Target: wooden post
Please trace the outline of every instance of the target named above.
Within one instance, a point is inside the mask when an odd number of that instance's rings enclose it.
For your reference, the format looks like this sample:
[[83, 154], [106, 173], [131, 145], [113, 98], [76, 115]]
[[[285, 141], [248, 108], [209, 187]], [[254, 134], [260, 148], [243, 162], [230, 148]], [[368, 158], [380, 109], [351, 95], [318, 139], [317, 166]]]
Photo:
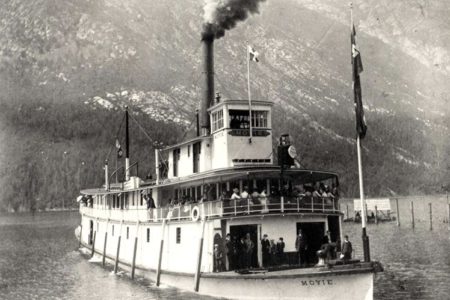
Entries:
[[136, 256], [138, 240], [138, 239], [139, 221], [137, 221], [136, 229], [136, 233], [134, 245], [134, 248], [132, 262], [131, 279], [133, 280], [135, 276], [135, 268]]
[[203, 247], [204, 233], [205, 229], [206, 219], [205, 217], [202, 221], [202, 227], [201, 236], [199, 244], [199, 248], [198, 255], [197, 266], [194, 281], [195, 281], [194, 290], [196, 292], [198, 292], [199, 288], [200, 278], [201, 272], [201, 266]]
[[120, 234], [118, 238], [118, 239], [116, 255], [115, 262], [114, 273], [116, 274], [118, 270], [119, 258], [120, 252], [121, 236]]
[[450, 202], [448, 205], [448, 229], [450, 232]]
[[430, 225], [429, 229], [430, 231], [433, 230], [432, 221], [432, 203], [427, 204], [429, 205], [429, 217]]
[[156, 275], [156, 286], [159, 286], [160, 284], [161, 269], [163, 250], [165, 232], [165, 228], [167, 220], [165, 219], [163, 219], [162, 227], [161, 231], [162, 233], [161, 238], [159, 255], [157, 272]]
[[103, 254], [102, 261], [102, 265], [105, 266], [106, 251], [107, 241], [107, 233], [108, 233], [106, 229], [104, 240]]
[[83, 232], [82, 231], [83, 227], [81, 223], [80, 225], [80, 236], [78, 248], [80, 248], [82, 243], [82, 234]]
[[400, 216], [399, 209], [398, 198], [394, 199], [396, 200], [396, 213], [397, 225], [399, 228], [401, 224], [400, 221]]
[[365, 220], [367, 220], [368, 214], [368, 207], [366, 202], [364, 205], [364, 212]]
[[91, 257], [92, 257], [94, 256], [95, 248], [96, 232], [95, 230], [93, 234], [93, 239], [91, 251]]
[[348, 204], [346, 204], [346, 219], [349, 219], [349, 213]]
[[378, 224], [378, 212], [376, 204], [375, 206], [375, 224], [379, 225]]
[[410, 202], [411, 216], [411, 224], [413, 229], [415, 228], [414, 217], [414, 206], [413, 201]]

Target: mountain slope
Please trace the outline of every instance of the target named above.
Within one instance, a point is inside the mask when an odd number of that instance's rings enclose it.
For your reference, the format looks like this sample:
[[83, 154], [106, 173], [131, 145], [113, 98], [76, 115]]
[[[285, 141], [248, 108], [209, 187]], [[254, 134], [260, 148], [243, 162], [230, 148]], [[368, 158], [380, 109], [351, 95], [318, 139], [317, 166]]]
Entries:
[[[25, 161], [36, 162], [38, 155], [32, 150], [42, 140], [59, 145], [50, 147], [52, 153], [75, 152], [90, 156], [100, 175], [92, 179], [92, 184], [101, 182], [101, 170], [106, 146], [96, 146], [91, 136], [103, 136], [97, 142], [114, 144], [114, 134], [104, 135], [105, 123], [112, 127], [118, 122], [95, 122], [83, 131], [60, 125], [67, 119], [83, 122], [88, 118], [106, 118], [105, 114], [115, 115], [115, 108], [128, 104], [137, 112], [147, 113], [161, 127], [174, 125], [166, 120], [175, 121], [181, 130], [192, 129], [193, 113], [200, 101], [203, 80], [200, 37], [202, 18], [202, 1], [124, 1], [112, 0], [95, 1], [9, 0], [0, 9], [0, 87], [3, 92], [0, 97], [4, 107], [1, 120], [3, 186], [11, 182], [26, 182], [26, 177], [49, 177], [48, 182], [34, 182], [29, 189], [37, 189], [41, 197], [60, 198], [66, 196], [63, 191], [53, 194], [46, 191], [46, 187], [77, 176], [80, 168], [67, 165], [66, 173], [56, 176], [46, 176], [55, 173], [58, 165], [42, 168], [21, 164]], [[305, 166], [335, 170], [342, 175], [342, 188], [346, 195], [357, 195], [354, 134], [354, 114], [351, 87], [351, 81], [348, 9], [338, 1], [281, 0], [268, 1], [261, 6], [261, 14], [252, 16], [215, 43], [216, 88], [224, 98], [246, 98], [246, 78], [245, 45], [248, 40], [261, 54], [261, 63], [251, 65], [252, 94], [257, 98], [275, 101], [276, 135], [286, 131], [293, 135]], [[369, 130], [363, 145], [366, 187], [369, 195], [401, 193], [435, 192], [449, 180], [449, 89], [446, 83], [448, 76], [448, 32], [435, 26], [447, 22], [443, 12], [448, 8], [442, 0], [423, 6], [403, 0], [390, 1], [371, 1], [355, 6], [355, 21], [365, 70], [362, 74], [363, 96]], [[152, 165], [151, 151], [143, 159], [148, 161], [147, 173]], [[141, 138], [139, 149], [148, 151], [148, 144]], [[414, 28], [413, 22], [423, 12], [423, 21]], [[81, 150], [88, 144], [94, 149], [90, 155]], [[83, 156], [76, 154], [73, 159], [78, 167]], [[31, 114], [18, 110], [21, 105], [35, 113]], [[13, 198], [17, 188], [12, 188], [7, 197]], [[74, 190], [83, 184], [73, 181]]]

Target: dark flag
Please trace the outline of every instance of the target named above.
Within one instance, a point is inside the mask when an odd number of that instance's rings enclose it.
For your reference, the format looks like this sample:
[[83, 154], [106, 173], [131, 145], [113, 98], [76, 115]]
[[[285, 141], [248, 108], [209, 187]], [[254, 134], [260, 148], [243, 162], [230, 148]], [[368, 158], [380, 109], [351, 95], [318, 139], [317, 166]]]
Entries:
[[364, 138], [367, 130], [367, 126], [365, 120], [363, 107], [362, 100], [361, 87], [360, 78], [359, 74], [363, 71], [361, 56], [356, 44], [356, 33], [354, 25], [352, 24], [351, 40], [352, 54], [353, 86], [355, 107], [356, 117], [356, 128], [360, 138]]
[[123, 152], [121, 146], [119, 142], [120, 141], [116, 139], [117, 156], [118, 158], [122, 158]]

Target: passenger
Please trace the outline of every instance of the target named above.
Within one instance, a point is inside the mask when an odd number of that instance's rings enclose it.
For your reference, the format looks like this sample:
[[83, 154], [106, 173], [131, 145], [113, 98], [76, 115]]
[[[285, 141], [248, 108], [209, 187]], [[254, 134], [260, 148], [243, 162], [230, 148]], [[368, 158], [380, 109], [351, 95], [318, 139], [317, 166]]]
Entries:
[[299, 265], [302, 266], [306, 266], [307, 264], [306, 250], [308, 249], [307, 240], [301, 229], [299, 229], [297, 239], [296, 237], [295, 247], [298, 253]]
[[225, 242], [225, 246], [227, 259], [227, 269], [228, 271], [233, 270], [236, 268], [236, 263], [235, 261], [237, 252], [236, 251], [236, 244], [235, 246], [236, 240], [234, 236], [232, 240], [230, 235], [229, 232], [226, 236]]
[[243, 191], [240, 196], [241, 198], [239, 202], [240, 202], [240, 206], [242, 210], [242, 211], [246, 211], [249, 212], [248, 209], [250, 207], [248, 206], [253, 204], [251, 200], [250, 196], [248, 192], [248, 187], [246, 186], [245, 185]]
[[254, 247], [255, 246], [252, 240], [251, 239], [250, 233], [248, 233], [246, 234], [245, 243], [245, 268], [252, 268], [252, 259]]
[[237, 255], [237, 269], [242, 269], [246, 268], [246, 244], [243, 236], [242, 235], [236, 245]]
[[334, 197], [338, 198], [339, 196], [339, 192], [336, 184], [334, 183], [333, 182], [331, 191], [334, 196]]
[[262, 207], [261, 212], [263, 213], [267, 213], [269, 212], [268, 205], [268, 201], [265, 188], [263, 189], [259, 196], [260, 203]]
[[222, 263], [223, 255], [222, 251], [220, 249], [218, 244], [215, 244], [214, 247], [214, 252], [215, 268], [215, 272], [219, 272], [223, 271], [223, 267]]
[[264, 233], [263, 238], [261, 241], [262, 259], [262, 263], [263, 267], [267, 268], [269, 266], [270, 260], [270, 255], [271, 245], [268, 239], [268, 235]]
[[326, 234], [323, 238], [321, 247], [320, 248], [322, 254], [322, 258], [324, 258], [326, 262], [332, 259], [331, 254], [332, 250], [329, 238]]
[[234, 206], [237, 211], [238, 211], [242, 210], [240, 201], [241, 197], [239, 195], [239, 190], [238, 188], [234, 188], [233, 191], [233, 193], [231, 197], [231, 201], [230, 201], [232, 206]]
[[283, 263], [284, 265], [285, 257], [284, 251], [285, 247], [285, 244], [283, 238], [284, 237], [280, 237], [276, 244], [278, 260], [278, 264], [282, 265]]
[[239, 190], [238, 188], [234, 188], [233, 191], [233, 193], [231, 197], [231, 201], [232, 200], [242, 199], [241, 198], [239, 195]]
[[270, 242], [270, 264], [273, 266], [277, 265], [278, 263], [277, 249], [277, 245], [275, 244], [274, 239], [271, 239]]
[[246, 186], [245, 185], [243, 191], [240, 196], [242, 200], [243, 199], [247, 199], [249, 198], [248, 187]]
[[344, 236], [344, 241], [342, 244], [342, 252], [340, 258], [344, 260], [344, 262], [345, 262], [351, 259], [352, 253], [352, 245], [348, 238], [348, 234]]
[[258, 192], [256, 188], [254, 189], [253, 190], [253, 191], [251, 195], [252, 202], [255, 204], [260, 204], [260, 198], [259, 200], [260, 194]]
[[240, 127], [240, 121], [238, 119], [236, 115], [233, 115], [231, 120], [230, 123], [230, 128], [233, 129], [239, 129]]

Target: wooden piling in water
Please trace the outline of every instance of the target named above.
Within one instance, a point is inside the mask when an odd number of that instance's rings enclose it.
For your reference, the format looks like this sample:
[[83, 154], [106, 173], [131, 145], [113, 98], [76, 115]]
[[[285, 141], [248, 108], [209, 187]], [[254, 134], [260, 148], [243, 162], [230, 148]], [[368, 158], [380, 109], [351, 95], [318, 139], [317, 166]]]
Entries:
[[102, 259], [102, 265], [105, 266], [106, 251], [107, 241], [107, 231], [106, 229], [104, 240], [103, 254]]
[[82, 238], [82, 234], [83, 232], [82, 231], [83, 227], [81, 223], [80, 225], [80, 235], [78, 248], [81, 248]]
[[432, 219], [432, 205], [431, 203], [427, 204], [429, 205], [429, 217], [430, 225], [429, 229], [430, 231], [433, 230]]
[[376, 204], [375, 207], [375, 224], [378, 225], [378, 212]]
[[159, 286], [160, 284], [161, 270], [162, 258], [163, 252], [164, 238], [165, 228], [167, 220], [165, 219], [164, 218], [162, 225], [161, 236], [160, 249], [159, 254], [158, 265], [156, 275], [156, 286]]
[[136, 255], [137, 249], [138, 237], [135, 237], [134, 247], [132, 263], [131, 278], [132, 279], [134, 279], [135, 275], [135, 269]]
[[114, 273], [116, 274], [118, 270], [119, 258], [120, 252], [121, 236], [122, 235], [119, 235], [117, 244], [117, 248], [115, 262]]
[[92, 246], [91, 251], [91, 257], [93, 257], [94, 256], [95, 248], [96, 235], [96, 231], [94, 231], [93, 236]]
[[450, 232], [450, 203], [448, 203], [448, 229]]
[[414, 212], [414, 206], [413, 201], [410, 202], [411, 216], [411, 223], [413, 230], [415, 227]]
[[396, 212], [397, 226], [400, 227], [400, 216], [399, 209], [398, 198], [394, 199], [396, 200]]
[[203, 219], [202, 222], [202, 227], [201, 236], [199, 244], [199, 248], [197, 262], [197, 266], [195, 275], [194, 280], [195, 285], [194, 286], [194, 291], [198, 293], [200, 280], [201, 272], [201, 265], [203, 248], [204, 234], [205, 229], [206, 219]]
[[131, 279], [134, 279], [135, 275], [135, 268], [136, 256], [138, 240], [139, 225], [139, 221], [137, 221], [136, 229], [136, 233], [134, 245], [133, 255], [132, 262]]

